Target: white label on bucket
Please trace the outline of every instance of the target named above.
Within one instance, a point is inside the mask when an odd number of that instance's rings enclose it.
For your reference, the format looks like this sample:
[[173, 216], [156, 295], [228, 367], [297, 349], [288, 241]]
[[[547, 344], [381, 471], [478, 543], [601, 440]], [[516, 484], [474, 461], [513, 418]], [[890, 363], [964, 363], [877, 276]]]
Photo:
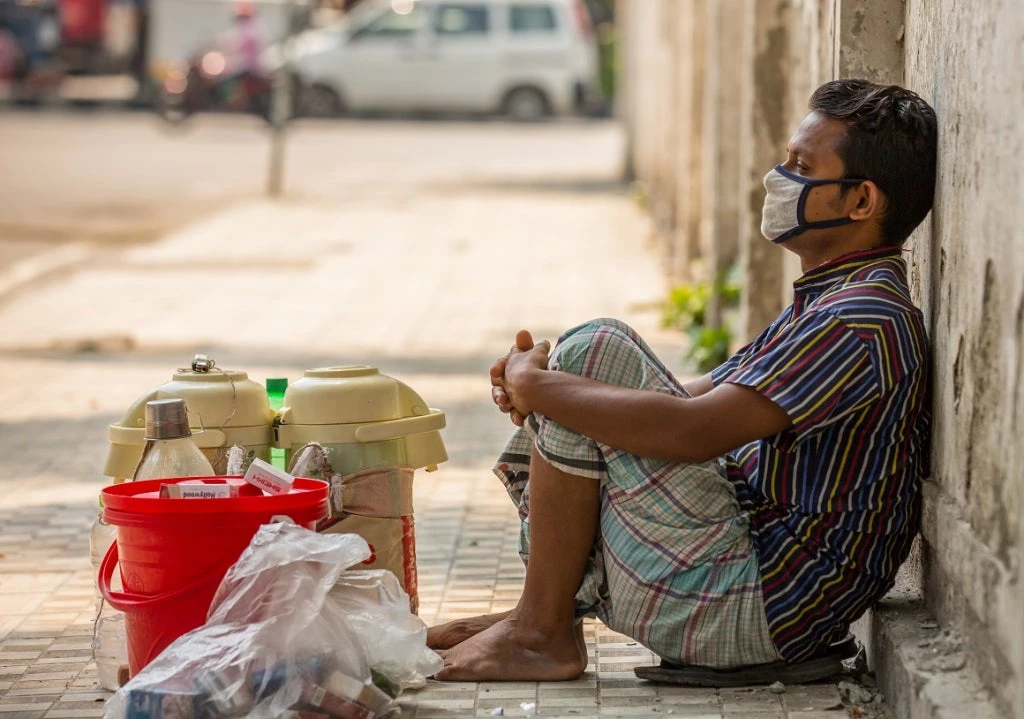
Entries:
[[160, 496], [167, 498], [182, 498], [187, 499], [200, 498], [205, 499], [238, 497], [238, 488], [229, 484], [216, 484], [184, 483], [182, 484], [165, 484], [161, 486]]
[[291, 491], [294, 478], [285, 472], [260, 459], [255, 458], [243, 478], [246, 482], [272, 495], [283, 495]]

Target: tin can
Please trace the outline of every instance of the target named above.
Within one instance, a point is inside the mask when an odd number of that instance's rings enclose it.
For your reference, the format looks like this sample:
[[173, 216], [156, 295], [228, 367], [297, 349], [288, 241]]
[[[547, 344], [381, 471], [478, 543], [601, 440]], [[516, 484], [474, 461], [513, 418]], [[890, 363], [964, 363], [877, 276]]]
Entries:
[[159, 689], [147, 689], [127, 691], [125, 719], [196, 719], [196, 695], [192, 693], [177, 692]]

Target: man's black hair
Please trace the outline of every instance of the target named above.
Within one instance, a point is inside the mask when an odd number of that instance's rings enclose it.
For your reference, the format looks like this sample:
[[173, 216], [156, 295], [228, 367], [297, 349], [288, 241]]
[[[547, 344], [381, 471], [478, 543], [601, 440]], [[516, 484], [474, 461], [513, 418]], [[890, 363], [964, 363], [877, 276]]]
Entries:
[[845, 166], [845, 177], [866, 179], [874, 182], [886, 196], [888, 203], [882, 223], [885, 244], [900, 246], [924, 218], [932, 207], [935, 190], [937, 154], [937, 123], [934, 110], [915, 93], [895, 85], [883, 86], [859, 78], [826, 82], [814, 92], [809, 103], [810, 109], [845, 122], [847, 127], [844, 139], [836, 149]]

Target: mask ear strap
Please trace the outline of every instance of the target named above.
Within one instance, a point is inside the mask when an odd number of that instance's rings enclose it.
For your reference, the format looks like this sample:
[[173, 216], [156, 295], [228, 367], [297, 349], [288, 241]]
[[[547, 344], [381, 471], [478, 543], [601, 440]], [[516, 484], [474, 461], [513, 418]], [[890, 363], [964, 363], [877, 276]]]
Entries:
[[855, 221], [847, 217], [809, 223], [805, 216], [805, 206], [810, 192], [813, 188], [829, 184], [855, 185], [866, 181], [861, 179], [847, 178], [845, 179], [810, 181], [803, 181], [804, 186], [799, 197], [797, 207], [797, 218], [798, 226], [804, 230], [809, 229], [820, 229], [841, 226]]
[[854, 223], [857, 220], [847, 217], [843, 217], [830, 220], [820, 221], [806, 224], [804, 229], [820, 229], [836, 227]]
[[796, 215], [798, 227], [806, 229], [807, 225], [809, 224], [806, 219], [805, 212], [806, 203], [810, 192], [816, 185], [805, 184], [798, 199], [796, 211]]
[[780, 244], [790, 239], [803, 233], [808, 228], [805, 226], [799, 226], [800, 225], [791, 229], [781, 235], [773, 240], [771, 241], [775, 244]]
[[803, 223], [771, 241], [776, 244], [780, 244], [808, 230], [831, 228], [851, 224], [856, 221], [847, 217], [830, 220], [821, 221], [810, 223]]

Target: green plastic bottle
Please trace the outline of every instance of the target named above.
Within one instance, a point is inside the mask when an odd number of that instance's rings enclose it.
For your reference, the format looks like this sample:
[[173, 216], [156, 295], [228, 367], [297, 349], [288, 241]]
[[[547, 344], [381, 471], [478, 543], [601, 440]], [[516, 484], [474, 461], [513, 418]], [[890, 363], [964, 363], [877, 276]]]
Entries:
[[[285, 393], [288, 383], [287, 378], [268, 378], [265, 383], [270, 407], [278, 412], [283, 406]], [[271, 461], [272, 465], [281, 469], [286, 469], [285, 462], [285, 450], [273, 447], [271, 449]]]

